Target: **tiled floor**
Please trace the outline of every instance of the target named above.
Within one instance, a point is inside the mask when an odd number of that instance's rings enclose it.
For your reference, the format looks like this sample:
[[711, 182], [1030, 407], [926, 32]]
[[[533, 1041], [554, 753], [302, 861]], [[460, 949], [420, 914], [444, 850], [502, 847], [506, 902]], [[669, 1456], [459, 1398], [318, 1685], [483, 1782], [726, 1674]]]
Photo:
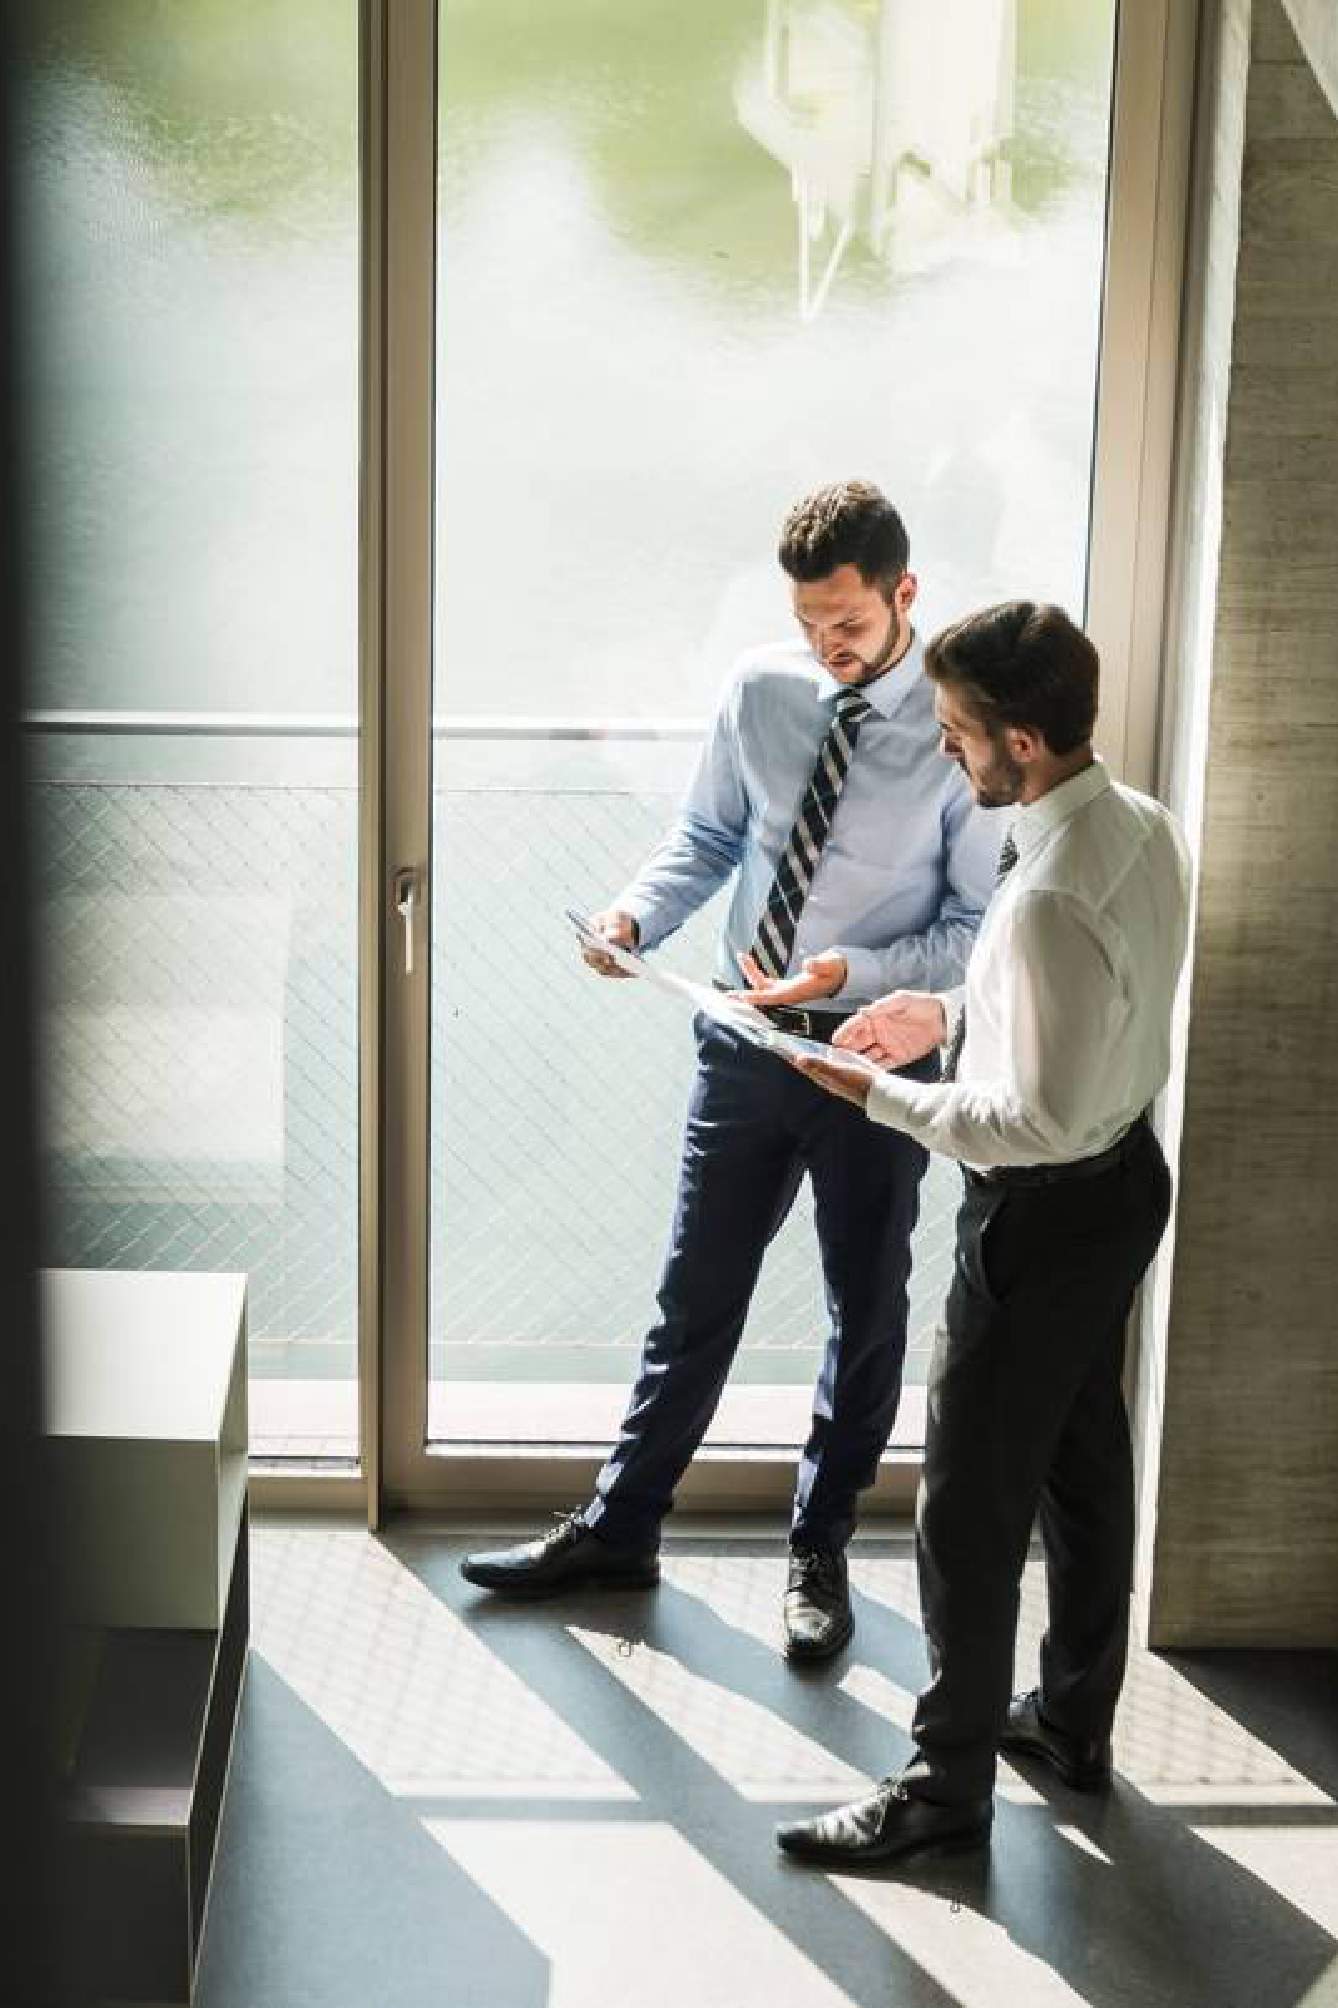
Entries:
[[[509, 1607], [470, 1590], [456, 1574], [461, 1536], [413, 1527], [376, 1540], [357, 1530], [270, 1522], [255, 1527], [253, 1649], [200, 1974], [199, 2008], [690, 2008], [1047, 2007], [1084, 2001], [1094, 2008], [1317, 2008], [1338, 2000], [1338, 1659], [1331, 1655], [1135, 1656], [1119, 1725], [1116, 1789], [1102, 1801], [1005, 1770], [992, 1852], [865, 1878], [813, 1874], [777, 1856], [773, 1821], [835, 1802], [898, 1764], [924, 1659], [908, 1543], [861, 1538], [853, 1555], [857, 1638], [833, 1666], [799, 1677], [777, 1658], [774, 1635], [783, 1568], [781, 1538], [675, 1535], [659, 1591]], [[1018, 1673], [1034, 1670], [1044, 1588], [1035, 1568], [1026, 1584]]]

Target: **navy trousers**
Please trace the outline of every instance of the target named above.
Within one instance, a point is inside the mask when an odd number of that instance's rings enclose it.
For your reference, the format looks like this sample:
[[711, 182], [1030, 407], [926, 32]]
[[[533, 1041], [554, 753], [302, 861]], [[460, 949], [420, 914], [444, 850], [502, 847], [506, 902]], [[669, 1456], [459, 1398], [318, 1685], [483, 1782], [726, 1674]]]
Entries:
[[[701, 1017], [696, 1024], [699, 1062], [687, 1123], [671, 1243], [658, 1296], [660, 1319], [646, 1336], [639, 1371], [617, 1444], [601, 1473], [585, 1519], [614, 1544], [653, 1548], [675, 1490], [712, 1420], [738, 1346], [765, 1250], [789, 1212], [805, 1172], [811, 1178], [830, 1325], [793, 1504], [793, 1539], [842, 1549], [855, 1527], [857, 1493], [872, 1482], [896, 1415], [906, 1340], [909, 1245], [928, 1156], [922, 1147], [812, 1084], [778, 1059]], [[915, 1078], [934, 1079], [937, 1055], [904, 1070]]]

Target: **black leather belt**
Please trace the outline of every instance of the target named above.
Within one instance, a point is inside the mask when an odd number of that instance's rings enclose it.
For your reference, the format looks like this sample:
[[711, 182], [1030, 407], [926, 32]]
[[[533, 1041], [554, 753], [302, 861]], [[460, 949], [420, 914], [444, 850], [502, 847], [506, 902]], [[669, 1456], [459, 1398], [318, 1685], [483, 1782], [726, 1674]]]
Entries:
[[[759, 1007], [770, 1022], [778, 1029], [822, 1043], [830, 1043], [837, 1028], [856, 1013], [851, 1012], [811, 1011], [807, 1008], [790, 1006]], [[712, 978], [712, 987], [723, 991], [729, 987], [719, 978]]]
[[1116, 1142], [1095, 1155], [1067, 1162], [1026, 1166], [1002, 1166], [981, 1170], [964, 1166], [966, 1178], [970, 1183], [994, 1186], [1039, 1186], [1095, 1177], [1111, 1170], [1143, 1143], [1150, 1132], [1146, 1117], [1140, 1116]]
[[825, 1011], [811, 1011], [805, 1008], [789, 1006], [772, 1006], [764, 1008], [764, 1015], [779, 1029], [822, 1043], [830, 1043], [835, 1031], [854, 1014]]

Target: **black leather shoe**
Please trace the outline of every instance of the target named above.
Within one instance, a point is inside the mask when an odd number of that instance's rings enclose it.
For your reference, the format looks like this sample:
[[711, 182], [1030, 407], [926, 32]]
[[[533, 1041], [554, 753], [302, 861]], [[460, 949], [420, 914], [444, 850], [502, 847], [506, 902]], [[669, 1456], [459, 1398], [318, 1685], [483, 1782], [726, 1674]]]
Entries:
[[549, 1533], [504, 1550], [467, 1555], [460, 1563], [461, 1576], [476, 1586], [519, 1596], [543, 1596], [574, 1587], [637, 1588], [654, 1586], [661, 1579], [658, 1552], [633, 1552], [613, 1547], [599, 1538], [578, 1513], [560, 1515]]
[[957, 1804], [938, 1804], [913, 1795], [899, 1778], [885, 1779], [870, 1796], [811, 1820], [776, 1828], [776, 1840], [783, 1852], [804, 1860], [834, 1866], [858, 1866], [931, 1850], [946, 1852], [976, 1848], [988, 1843], [994, 1809], [990, 1798]]
[[1036, 1758], [1048, 1764], [1066, 1784], [1080, 1791], [1100, 1791], [1109, 1786], [1112, 1773], [1111, 1752], [1108, 1740], [1076, 1738], [1048, 1723], [1041, 1713], [1039, 1688], [1013, 1698], [1008, 1709], [1006, 1725], [1000, 1739], [1001, 1748], [1011, 1754]]
[[792, 1550], [783, 1609], [784, 1650], [788, 1660], [809, 1662], [824, 1660], [835, 1654], [850, 1638], [855, 1627], [850, 1603], [846, 1558], [843, 1552], [820, 1548]]

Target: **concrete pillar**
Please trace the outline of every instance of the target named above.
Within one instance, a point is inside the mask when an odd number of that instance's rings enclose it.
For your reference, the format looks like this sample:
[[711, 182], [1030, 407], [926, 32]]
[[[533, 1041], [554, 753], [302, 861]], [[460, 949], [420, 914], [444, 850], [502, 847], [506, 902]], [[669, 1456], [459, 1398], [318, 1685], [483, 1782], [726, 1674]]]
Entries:
[[[1331, 59], [1332, 0], [1208, 0], [1205, 19], [1181, 448], [1181, 559], [1172, 618], [1162, 768], [1165, 794], [1188, 820], [1200, 867], [1183, 1077], [1170, 1099], [1168, 1137], [1180, 1140], [1175, 1239], [1161, 1263], [1145, 1326], [1141, 1365], [1142, 1513], [1139, 1590], [1145, 1634], [1154, 1645], [1338, 1644], [1338, 117], [1320, 79]], [[1317, 27], [1313, 64], [1301, 42], [1310, 16]]]

